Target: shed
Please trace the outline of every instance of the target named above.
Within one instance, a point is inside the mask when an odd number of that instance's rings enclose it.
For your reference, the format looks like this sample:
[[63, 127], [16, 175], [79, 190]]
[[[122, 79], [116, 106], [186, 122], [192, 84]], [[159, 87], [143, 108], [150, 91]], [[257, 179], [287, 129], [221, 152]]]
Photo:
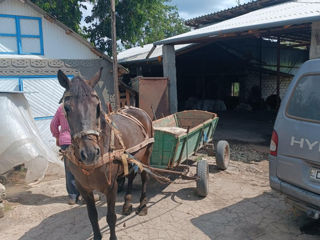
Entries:
[[[32, 116], [33, 116], [45, 142], [54, 148], [55, 143], [50, 134], [49, 125], [54, 114], [57, 109], [64, 90], [59, 84], [56, 76], [59, 69], [63, 70], [70, 78], [79, 73], [89, 80], [97, 71], [100, 67], [104, 68], [101, 80], [96, 86], [96, 90], [102, 102], [103, 108], [106, 109], [106, 102], [114, 103], [114, 96], [112, 70], [112, 62], [109, 57], [94, 47], [82, 37], [34, 4], [28, 0], [0, 0], [0, 91], [16, 91], [33, 92], [25, 95], [31, 107]], [[121, 74], [125, 73], [126, 69], [119, 65], [118, 69]]]
[[[245, 102], [253, 95], [257, 98], [266, 100], [269, 95], [278, 95], [282, 97], [295, 72], [302, 63], [310, 58], [318, 57], [319, 53], [318, 47], [320, 40], [316, 41], [319, 34], [320, 8], [320, 2], [315, 0], [295, 0], [287, 1], [257, 0], [250, 3], [216, 13], [206, 17], [206, 22], [196, 26], [205, 26], [195, 30], [169, 38], [155, 42], [148, 55], [152, 57], [151, 50], [162, 48], [162, 52], [156, 57], [162, 61], [157, 61], [153, 58], [136, 61], [122, 61], [123, 65], [130, 68], [131, 72], [139, 70], [148, 76], [159, 73], [165, 77], [169, 77], [170, 106], [171, 112], [184, 109], [189, 99], [197, 98], [204, 102], [208, 100], [224, 100], [231, 109], [234, 101]], [[180, 52], [177, 47], [187, 44], [188, 48]], [[208, 23], [212, 20], [213, 24]]]

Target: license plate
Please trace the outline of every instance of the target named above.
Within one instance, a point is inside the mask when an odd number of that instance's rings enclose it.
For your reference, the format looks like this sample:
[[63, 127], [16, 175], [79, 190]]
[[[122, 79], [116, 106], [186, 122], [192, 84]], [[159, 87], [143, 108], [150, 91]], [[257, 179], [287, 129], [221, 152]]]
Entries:
[[310, 174], [310, 178], [317, 181], [320, 181], [320, 169], [312, 168], [311, 167]]

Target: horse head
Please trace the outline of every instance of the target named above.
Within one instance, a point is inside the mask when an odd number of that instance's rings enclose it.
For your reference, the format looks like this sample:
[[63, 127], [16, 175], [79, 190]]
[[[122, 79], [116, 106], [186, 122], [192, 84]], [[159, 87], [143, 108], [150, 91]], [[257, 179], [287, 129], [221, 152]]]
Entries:
[[66, 75], [60, 70], [58, 72], [58, 79], [61, 86], [65, 88], [65, 91], [62, 99], [63, 101], [63, 107], [70, 129], [72, 141], [76, 147], [75, 152], [81, 162], [89, 166], [95, 164], [98, 160], [101, 154], [101, 150], [99, 144], [99, 139], [101, 131], [100, 120], [100, 115], [102, 114], [101, 103], [97, 94], [94, 89], [101, 76], [102, 68], [89, 80], [85, 80], [80, 76], [76, 76], [70, 81]]

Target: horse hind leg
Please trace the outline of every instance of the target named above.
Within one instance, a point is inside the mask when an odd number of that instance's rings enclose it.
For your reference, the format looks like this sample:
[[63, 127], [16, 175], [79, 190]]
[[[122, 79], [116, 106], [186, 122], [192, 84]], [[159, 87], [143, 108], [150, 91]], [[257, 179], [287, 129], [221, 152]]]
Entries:
[[92, 191], [90, 192], [88, 192], [82, 188], [79, 184], [77, 184], [77, 188], [85, 201], [87, 206], [87, 210], [90, 222], [91, 222], [92, 227], [94, 235], [94, 240], [101, 240], [102, 238], [101, 231], [100, 233], [100, 228], [98, 222], [98, 217], [97, 210], [95, 204], [94, 196]]
[[123, 206], [123, 207], [122, 211], [123, 215], [130, 215], [132, 211], [132, 202], [131, 204], [132, 198], [132, 187], [133, 181], [135, 177], [136, 174], [132, 171], [129, 175], [128, 177], [128, 181], [127, 190], [124, 198], [125, 202]]
[[110, 232], [110, 240], [117, 240], [115, 229], [117, 218], [115, 211], [115, 205], [117, 193], [117, 183], [115, 183], [112, 189], [106, 194], [108, 210], [107, 211], [107, 222], [109, 226]]
[[[144, 170], [141, 174], [142, 188], [140, 200], [140, 204], [137, 210], [136, 209], [136, 214], [140, 215], [138, 216], [143, 216], [147, 215], [148, 210], [147, 208], [147, 204], [148, 200], [146, 195], [147, 187], [147, 183], [149, 179], [149, 176], [147, 172], [145, 171]], [[153, 145], [149, 145], [147, 149], [145, 155], [145, 157], [143, 163], [147, 165], [150, 165], [150, 159], [152, 152]]]
[[144, 171], [141, 173], [142, 189], [140, 200], [140, 204], [137, 210], [136, 209], [136, 214], [140, 215], [138, 216], [143, 216], [147, 215], [147, 195], [146, 197], [147, 182], [149, 178], [148, 173]]

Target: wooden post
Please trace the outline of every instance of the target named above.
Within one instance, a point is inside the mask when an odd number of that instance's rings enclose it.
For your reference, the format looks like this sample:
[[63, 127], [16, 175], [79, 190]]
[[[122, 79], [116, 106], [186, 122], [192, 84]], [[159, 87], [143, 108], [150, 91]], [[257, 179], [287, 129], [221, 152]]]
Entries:
[[118, 72], [117, 53], [117, 47], [116, 30], [116, 26], [115, 7], [115, 0], [111, 0], [111, 25], [112, 35], [111, 33], [112, 41], [112, 45], [113, 65], [113, 74], [114, 84], [115, 104], [116, 110], [120, 108], [119, 88], [118, 79]]
[[309, 58], [311, 59], [320, 58], [320, 22], [314, 22], [313, 21], [312, 26], [311, 43], [309, 53]]
[[163, 57], [163, 75], [164, 77], [168, 77], [169, 81], [169, 93], [170, 109], [170, 113], [172, 114], [177, 112], [178, 108], [177, 91], [176, 68], [175, 57], [175, 53], [174, 46], [170, 45], [165, 45], [162, 47]]

